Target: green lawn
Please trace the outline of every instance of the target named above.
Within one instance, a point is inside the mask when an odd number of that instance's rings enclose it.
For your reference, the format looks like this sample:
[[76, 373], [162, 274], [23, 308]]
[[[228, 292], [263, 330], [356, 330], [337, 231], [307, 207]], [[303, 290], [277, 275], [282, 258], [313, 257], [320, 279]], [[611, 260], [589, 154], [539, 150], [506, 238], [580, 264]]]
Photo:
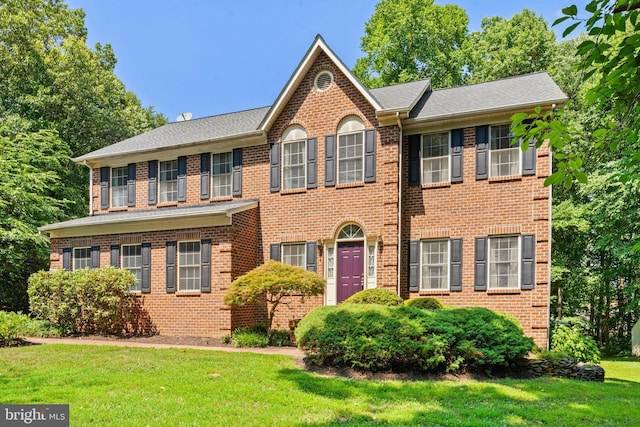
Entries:
[[120, 426], [194, 426], [353, 425], [412, 426], [435, 425], [498, 426], [502, 425], [605, 426], [640, 426], [640, 362], [631, 359], [601, 362], [607, 373], [606, 383], [585, 383], [566, 379], [548, 378], [533, 380], [400, 382], [396, 381], [370, 381], [323, 377], [300, 370], [289, 357], [176, 349], [157, 349], [81, 346], [48, 345], [0, 349], [0, 403], [70, 403], [71, 425]]

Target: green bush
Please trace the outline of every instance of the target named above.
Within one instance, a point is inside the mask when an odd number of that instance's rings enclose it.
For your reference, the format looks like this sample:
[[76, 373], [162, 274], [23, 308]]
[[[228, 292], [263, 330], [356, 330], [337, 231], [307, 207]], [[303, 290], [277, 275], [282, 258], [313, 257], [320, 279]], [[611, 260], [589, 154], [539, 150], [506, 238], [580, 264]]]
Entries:
[[378, 288], [373, 289], [369, 289], [358, 292], [346, 299], [343, 303], [362, 304], [378, 304], [386, 306], [395, 306], [403, 304], [403, 299], [393, 292], [389, 290]]
[[268, 338], [266, 332], [259, 331], [253, 328], [238, 328], [232, 333], [231, 338], [231, 344], [235, 347], [266, 347], [268, 344]]
[[567, 324], [556, 323], [553, 327], [551, 333], [551, 349], [554, 351], [559, 351], [567, 354], [578, 362], [593, 363], [600, 363], [600, 351], [595, 340], [591, 337], [583, 333], [580, 327], [576, 325], [572, 326]]
[[327, 306], [316, 308], [301, 320], [296, 331], [296, 340], [299, 346], [307, 355], [307, 360], [311, 363], [330, 366], [346, 366], [369, 371], [409, 371], [454, 372], [470, 369], [490, 371], [494, 367], [509, 365], [522, 359], [533, 347], [532, 339], [524, 336], [521, 329], [512, 318], [481, 308], [438, 310], [423, 310], [405, 306], [393, 307], [372, 304], [368, 305], [345, 304], [337, 306]]
[[420, 297], [418, 298], [414, 298], [403, 301], [406, 306], [414, 307], [421, 309], [436, 310], [444, 308], [444, 305], [440, 301], [435, 298], [429, 297]]
[[20, 313], [0, 311], [0, 347], [15, 345], [18, 341], [18, 338], [21, 334], [29, 320], [29, 318], [25, 315]]
[[280, 347], [287, 346], [291, 345], [291, 336], [289, 330], [280, 330], [274, 329], [269, 332], [268, 337], [268, 342], [270, 346], [276, 346]]
[[120, 334], [131, 331], [131, 326], [134, 322], [134, 314], [140, 314], [140, 308], [134, 296], [128, 291], [135, 282], [135, 277], [127, 270], [110, 267], [101, 269], [87, 269], [70, 272], [61, 270], [53, 271], [41, 271], [32, 275], [29, 279], [28, 293], [32, 314], [38, 319], [48, 321], [64, 334], [82, 333], [99, 333]]

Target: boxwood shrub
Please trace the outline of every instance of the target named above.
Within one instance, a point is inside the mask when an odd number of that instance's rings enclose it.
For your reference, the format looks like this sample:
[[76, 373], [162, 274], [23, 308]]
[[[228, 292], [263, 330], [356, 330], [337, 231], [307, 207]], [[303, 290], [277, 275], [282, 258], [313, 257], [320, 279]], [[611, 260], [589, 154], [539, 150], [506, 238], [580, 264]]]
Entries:
[[407, 306], [423, 309], [435, 310], [444, 308], [443, 304], [435, 298], [429, 297], [420, 297], [418, 298], [414, 298], [405, 300], [404, 303]]
[[425, 310], [404, 306], [342, 304], [337, 306], [324, 306], [315, 309], [302, 319], [296, 330], [296, 340], [299, 346], [306, 354], [308, 363], [328, 366], [347, 367], [369, 371], [388, 371], [459, 372], [467, 369], [489, 371], [498, 366], [507, 366], [521, 360], [533, 347], [532, 339], [524, 336], [522, 330], [513, 318], [482, 308], [468, 308], [437, 310]]
[[403, 299], [390, 290], [377, 288], [360, 291], [347, 298], [343, 303], [362, 304], [378, 304], [388, 306], [395, 306], [403, 304]]

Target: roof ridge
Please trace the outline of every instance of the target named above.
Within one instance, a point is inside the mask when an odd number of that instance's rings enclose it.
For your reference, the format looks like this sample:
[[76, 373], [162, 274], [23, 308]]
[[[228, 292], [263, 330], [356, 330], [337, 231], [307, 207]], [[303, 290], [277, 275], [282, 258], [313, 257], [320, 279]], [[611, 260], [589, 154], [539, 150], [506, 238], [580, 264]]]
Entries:
[[512, 76], [481, 82], [453, 86], [441, 88], [433, 89], [433, 91], [440, 91], [459, 88], [465, 88], [491, 83], [515, 79], [530, 76], [540, 74], [545, 74], [549, 75], [547, 71], [539, 71], [518, 75]]
[[260, 107], [251, 108], [235, 111], [211, 115], [190, 119], [191, 120], [179, 121], [175, 121], [167, 123], [168, 124], [185, 123], [206, 119], [228, 115], [247, 112], [252, 111], [268, 108], [272, 107], [270, 106], [264, 106]]
[[375, 88], [367, 88], [369, 91], [394, 87], [404, 85], [418, 83], [432, 80], [429, 78], [425, 78], [423, 79], [415, 80], [407, 82], [394, 83], [389, 85], [377, 87]]

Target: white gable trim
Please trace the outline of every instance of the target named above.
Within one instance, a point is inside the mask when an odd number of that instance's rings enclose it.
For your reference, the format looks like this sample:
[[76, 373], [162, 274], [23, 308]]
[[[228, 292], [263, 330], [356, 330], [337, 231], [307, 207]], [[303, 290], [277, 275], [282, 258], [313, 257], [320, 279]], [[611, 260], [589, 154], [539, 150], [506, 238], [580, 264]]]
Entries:
[[355, 77], [345, 65], [326, 44], [320, 35], [317, 35], [313, 43], [297, 67], [287, 83], [266, 115], [260, 124], [258, 129], [267, 133], [303, 79], [320, 52], [324, 52], [330, 59], [377, 111], [382, 110], [381, 105]]

